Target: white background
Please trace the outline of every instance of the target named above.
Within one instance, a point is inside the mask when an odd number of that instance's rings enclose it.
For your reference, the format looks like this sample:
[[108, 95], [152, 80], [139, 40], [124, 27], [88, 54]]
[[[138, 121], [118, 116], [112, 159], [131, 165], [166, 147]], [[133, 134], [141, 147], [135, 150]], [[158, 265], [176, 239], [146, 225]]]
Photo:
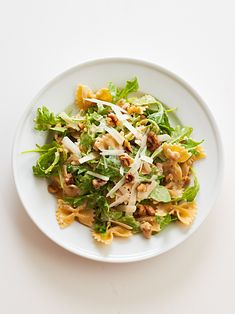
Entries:
[[[235, 274], [234, 179], [235, 171], [233, 162], [234, 158], [235, 70], [235, 2], [227, 0], [219, 1], [214, 0], [142, 1], [135, 0], [63, 1], [11, 1], [0, 1], [0, 50], [1, 168], [0, 191], [1, 195], [0, 260], [0, 312], [4, 314], [26, 313], [67, 313], [162, 313], [195, 313], [206, 314], [235, 313], [235, 301], [234, 294]], [[218, 123], [224, 143], [225, 159], [225, 175], [222, 190], [214, 207], [206, 221], [192, 237], [178, 247], [163, 255], [143, 262], [128, 264], [106, 264], [90, 261], [74, 255], [57, 246], [44, 236], [30, 220], [21, 205], [15, 189], [11, 169], [11, 147], [16, 125], [23, 111], [32, 98], [45, 83], [59, 73], [68, 68], [87, 59], [107, 56], [125, 56], [145, 59], [165, 67], [176, 73], [186, 80], [199, 92], [211, 109]]]

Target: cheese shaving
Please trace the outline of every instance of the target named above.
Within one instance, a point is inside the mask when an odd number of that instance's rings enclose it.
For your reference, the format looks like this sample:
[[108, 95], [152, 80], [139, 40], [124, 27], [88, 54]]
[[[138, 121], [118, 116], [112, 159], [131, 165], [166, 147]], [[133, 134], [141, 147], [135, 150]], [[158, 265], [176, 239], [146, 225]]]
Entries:
[[116, 201], [115, 201], [109, 205], [110, 208], [118, 205], [121, 204], [129, 198], [129, 194], [127, 193], [117, 198]]
[[90, 171], [85, 172], [87, 173], [87, 174], [100, 179], [106, 181], [110, 180], [109, 179], [109, 177], [102, 175], [101, 174]]
[[106, 196], [108, 197], [110, 196], [120, 188], [125, 182], [125, 177], [124, 177], [119, 181], [118, 181], [114, 187], [108, 192]]
[[116, 149], [118, 150], [110, 149], [112, 150], [102, 150], [101, 155], [106, 156], [108, 155], [113, 156], [117, 156], [125, 154], [124, 150], [120, 150]]
[[66, 148], [73, 153], [79, 157], [81, 156], [81, 153], [77, 145], [70, 140], [67, 136], [65, 136], [62, 141], [63, 144], [65, 148]]
[[88, 161], [95, 159], [97, 156], [94, 154], [92, 153], [83, 157], [78, 160], [80, 164], [82, 164]]
[[104, 126], [105, 131], [109, 133], [116, 141], [118, 144], [122, 145], [125, 139], [116, 129], [106, 126]]

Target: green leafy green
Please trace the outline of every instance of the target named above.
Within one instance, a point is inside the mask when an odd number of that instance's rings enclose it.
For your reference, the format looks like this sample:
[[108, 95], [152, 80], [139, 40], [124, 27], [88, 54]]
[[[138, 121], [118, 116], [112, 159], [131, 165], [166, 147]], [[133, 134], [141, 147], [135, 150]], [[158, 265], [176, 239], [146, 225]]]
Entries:
[[179, 199], [182, 200], [188, 201], [190, 202], [194, 200], [196, 196], [199, 191], [200, 187], [198, 180], [194, 171], [192, 169], [192, 171], [194, 178], [194, 182], [193, 186], [191, 186], [185, 189], [185, 191], [183, 193], [182, 197]]
[[41, 155], [37, 161], [35, 166], [33, 166], [33, 172], [35, 176], [46, 177], [58, 175], [59, 165], [60, 162], [63, 161], [63, 154], [60, 153], [60, 146], [55, 142], [50, 143], [52, 144], [45, 144], [41, 146], [37, 145], [37, 149], [28, 151], [26, 152], [37, 152]]
[[119, 99], [125, 98], [131, 93], [138, 91], [138, 89], [139, 87], [137, 78], [136, 77], [132, 80], [128, 80], [126, 83], [126, 86], [122, 89], [120, 91], [118, 97], [119, 95]]
[[115, 102], [116, 102], [118, 97], [119, 92], [119, 88], [118, 90], [117, 86], [115, 86], [113, 82], [109, 82], [108, 84], [108, 88], [112, 96], [112, 100]]
[[79, 188], [81, 191], [82, 195], [89, 193], [94, 190], [92, 183], [92, 180], [95, 178], [87, 174], [75, 174], [75, 180], [76, 184]]
[[88, 133], [87, 132], [83, 132], [80, 137], [80, 144], [82, 147], [86, 152], [87, 153], [91, 151], [93, 143], [94, 143], [94, 139], [93, 136], [92, 136]]
[[124, 216], [116, 220], [130, 226], [134, 229], [131, 230], [134, 232], [139, 232], [139, 228], [140, 224], [134, 217], [130, 215], [125, 215], [127, 216]]
[[149, 198], [150, 198], [156, 201], [161, 202], [169, 202], [171, 201], [171, 197], [169, 192], [167, 188], [161, 185], [157, 185], [151, 193], [150, 192]]
[[158, 103], [158, 110], [153, 113], [149, 114], [147, 118], [148, 118], [149, 121], [154, 121], [158, 126], [161, 130], [162, 133], [166, 133], [170, 135], [171, 135], [174, 130], [171, 126], [169, 121], [168, 116], [165, 109], [161, 103]]
[[177, 218], [175, 216], [168, 214], [164, 216], [156, 216], [156, 220], [160, 225], [160, 229], [162, 230], [168, 225], [172, 222], [177, 220]]
[[183, 139], [185, 137], [189, 137], [191, 134], [193, 130], [193, 128], [184, 126], [180, 126], [178, 125], [172, 133], [171, 137], [172, 137], [171, 143], [176, 143]]
[[183, 141], [182, 146], [184, 146], [188, 151], [192, 151], [192, 150], [203, 142], [203, 140], [198, 142], [193, 140], [194, 139], [188, 138], [187, 139]]
[[113, 98], [114, 103], [115, 102], [118, 100], [123, 98], [126, 99], [129, 94], [138, 91], [138, 90], [139, 87], [137, 78], [136, 77], [132, 80], [128, 80], [126, 83], [125, 87], [122, 89], [117, 88], [112, 82], [109, 82], [108, 87], [111, 94]]
[[160, 103], [152, 96], [147, 94], [139, 98], [135, 97], [136, 98], [128, 99], [129, 103], [130, 102], [134, 105], [151, 105]]
[[95, 171], [102, 173], [102, 175], [108, 176], [110, 180], [113, 180], [118, 179], [121, 177], [120, 172], [120, 168], [121, 164], [119, 159], [115, 156], [102, 156], [104, 157], [100, 159], [95, 169]]
[[51, 128], [57, 126], [55, 125], [62, 121], [61, 120], [59, 117], [55, 116], [55, 114], [47, 109], [47, 107], [43, 106], [42, 108], [38, 108], [37, 111], [36, 118], [34, 119], [35, 125], [35, 129], [41, 131], [45, 131], [50, 129]]

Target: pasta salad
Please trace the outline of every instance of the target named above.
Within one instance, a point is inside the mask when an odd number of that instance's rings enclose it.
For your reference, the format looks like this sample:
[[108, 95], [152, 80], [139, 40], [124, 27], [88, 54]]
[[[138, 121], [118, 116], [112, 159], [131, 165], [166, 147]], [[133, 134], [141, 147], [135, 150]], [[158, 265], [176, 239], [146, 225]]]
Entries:
[[162, 231], [169, 224], [178, 221], [188, 226], [193, 222], [196, 214], [196, 204], [195, 199], [199, 189], [199, 184], [193, 166], [194, 162], [206, 157], [201, 145], [202, 141], [195, 141], [191, 136], [193, 128], [179, 125], [173, 126], [169, 118], [169, 114], [173, 109], [169, 109], [159, 100], [151, 95], [136, 93], [139, 89], [138, 80], [135, 78], [126, 82], [125, 87], [119, 88], [110, 81], [107, 88], [102, 88], [95, 92], [86, 85], [78, 85], [75, 96], [75, 103], [72, 110], [56, 114], [52, 112], [45, 106], [38, 108], [34, 121], [36, 130], [48, 133], [47, 143], [27, 152], [35, 152], [40, 155], [33, 169], [34, 176], [48, 179], [48, 192], [54, 195], [57, 199], [56, 219], [60, 227], [64, 228], [76, 221], [91, 228], [92, 235], [95, 240], [109, 245], [115, 236], [125, 238], [129, 237], [136, 233], [142, 233], [144, 237], [148, 239]]

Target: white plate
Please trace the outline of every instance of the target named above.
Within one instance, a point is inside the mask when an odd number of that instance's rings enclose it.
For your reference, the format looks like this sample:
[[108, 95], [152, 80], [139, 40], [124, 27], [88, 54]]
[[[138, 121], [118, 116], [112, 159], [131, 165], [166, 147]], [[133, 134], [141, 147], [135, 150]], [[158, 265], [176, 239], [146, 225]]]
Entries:
[[[111, 262], [127, 262], [141, 260], [156, 256], [171, 249], [189, 237], [200, 225], [206, 217], [211, 209], [218, 191], [222, 173], [222, 153], [221, 142], [215, 122], [207, 106], [198, 94], [184, 81], [170, 72], [156, 65], [143, 61], [124, 58], [107, 58], [84, 63], [66, 71], [47, 84], [34, 99], [23, 116], [17, 129], [13, 152], [13, 164], [15, 181], [20, 198], [27, 212], [36, 225], [52, 240], [67, 250], [84, 257], [100, 261]], [[90, 229], [78, 223], [74, 223], [69, 227], [63, 230], [58, 227], [55, 216], [56, 202], [54, 197], [47, 192], [47, 185], [45, 180], [34, 177], [31, 169], [37, 158], [37, 154], [21, 154], [22, 151], [33, 148], [36, 143], [41, 144], [45, 142], [45, 135], [35, 131], [33, 121], [37, 107], [44, 105], [56, 112], [63, 111], [65, 107], [73, 102], [75, 89], [78, 83], [86, 84], [95, 89], [105, 86], [109, 80], [116, 84], [122, 86], [126, 80], [138, 76], [141, 91], [154, 95], [170, 107], [178, 107], [177, 115], [183, 124], [194, 127], [193, 137], [198, 140], [205, 139], [204, 146], [208, 158], [198, 162], [196, 166], [198, 177], [201, 187], [200, 192], [197, 198], [198, 208], [197, 216], [190, 228], [184, 228], [177, 224], [174, 224], [149, 240], [144, 239], [141, 235], [136, 235], [128, 239], [120, 239], [116, 238], [110, 246], [99, 245], [91, 238]]]

